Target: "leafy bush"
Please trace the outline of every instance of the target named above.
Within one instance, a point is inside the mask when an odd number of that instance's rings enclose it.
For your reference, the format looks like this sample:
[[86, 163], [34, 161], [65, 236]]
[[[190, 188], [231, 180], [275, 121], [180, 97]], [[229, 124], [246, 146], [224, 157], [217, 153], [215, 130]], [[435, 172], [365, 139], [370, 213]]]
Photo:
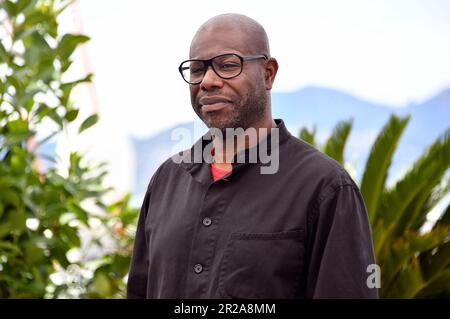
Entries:
[[[72, 56], [78, 46], [89, 40], [88, 36], [77, 34], [60, 34], [57, 18], [70, 3], [69, 1], [22, 0], [12, 1], [0, 1], [0, 229], [0, 298], [26, 298], [87, 297], [104, 298], [123, 297], [125, 292], [124, 278], [127, 274], [137, 210], [128, 207], [129, 195], [113, 204], [104, 203], [103, 197], [110, 189], [103, 187], [103, 180], [107, 172], [103, 164], [87, 163], [83, 155], [75, 152], [70, 154], [69, 166], [62, 172], [56, 170], [54, 165], [44, 171], [40, 166], [43, 160], [57, 162], [54, 158], [39, 153], [40, 146], [64, 131], [69, 124], [77, 119], [79, 111], [70, 100], [71, 93], [76, 86], [91, 80], [92, 74], [72, 82], [64, 82], [63, 78], [73, 63]], [[55, 123], [55, 131], [38, 141], [36, 133], [45, 126], [49, 126], [49, 122]], [[94, 114], [83, 121], [79, 129], [80, 133], [96, 123], [98, 116]]]

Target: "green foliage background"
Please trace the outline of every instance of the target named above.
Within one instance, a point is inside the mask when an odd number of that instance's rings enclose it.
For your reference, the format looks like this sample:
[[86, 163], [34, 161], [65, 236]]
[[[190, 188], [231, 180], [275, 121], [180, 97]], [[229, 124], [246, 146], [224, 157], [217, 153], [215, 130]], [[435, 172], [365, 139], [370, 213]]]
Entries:
[[[0, 27], [2, 34], [0, 45], [0, 298], [113, 298], [125, 296], [125, 276], [128, 270], [137, 211], [128, 206], [129, 195], [114, 203], [105, 203], [102, 197], [111, 190], [103, 186], [103, 179], [107, 173], [104, 164], [88, 163], [82, 154], [70, 153], [69, 165], [62, 173], [53, 168], [43, 171], [38, 164], [44, 160], [57, 161], [37, 152], [40, 145], [58, 134], [64, 134], [66, 127], [77, 119], [79, 111], [70, 100], [71, 92], [79, 85], [92, 79], [91, 73], [76, 81], [64, 82], [63, 78], [73, 64], [72, 56], [77, 47], [89, 40], [88, 36], [77, 34], [60, 34], [57, 17], [70, 5], [70, 1], [19, 0], [0, 2]], [[92, 256], [75, 256], [82, 254], [81, 232], [94, 235], [87, 246], [97, 247], [98, 252]], [[51, 121], [57, 129], [41, 140], [36, 140], [36, 132]], [[93, 114], [84, 120], [78, 129], [80, 134], [98, 121], [98, 114]]]

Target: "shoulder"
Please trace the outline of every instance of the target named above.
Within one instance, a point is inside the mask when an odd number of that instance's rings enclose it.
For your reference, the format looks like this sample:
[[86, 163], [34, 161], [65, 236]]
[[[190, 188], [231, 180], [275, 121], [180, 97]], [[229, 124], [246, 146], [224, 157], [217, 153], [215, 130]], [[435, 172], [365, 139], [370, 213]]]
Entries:
[[304, 141], [292, 136], [287, 142], [284, 149], [285, 155], [285, 163], [289, 166], [293, 173], [303, 177], [302, 180], [307, 180], [309, 183], [314, 184], [321, 190], [322, 195], [345, 186], [350, 186], [357, 189], [359, 189], [349, 174], [341, 165], [341, 164]]
[[327, 217], [323, 218], [333, 219], [337, 213], [342, 218], [353, 218], [356, 216], [366, 216], [364, 201], [362, 195], [357, 185], [347, 171], [336, 161], [309, 144], [296, 138], [289, 140], [290, 144], [288, 148], [291, 153], [291, 162], [294, 168], [294, 174], [302, 177], [297, 179], [304, 183], [308, 183], [306, 187], [299, 186], [303, 190], [308, 189], [311, 197], [311, 203], [310, 210], [308, 214], [308, 224], [310, 225], [321, 214]]
[[152, 188], [154, 186], [158, 184], [162, 181], [167, 180], [167, 178], [175, 174], [180, 174], [183, 163], [177, 162], [178, 156], [182, 155], [186, 153], [186, 151], [182, 151], [168, 158], [162, 163], [159, 166], [153, 174], [148, 184], [147, 189], [148, 193]]

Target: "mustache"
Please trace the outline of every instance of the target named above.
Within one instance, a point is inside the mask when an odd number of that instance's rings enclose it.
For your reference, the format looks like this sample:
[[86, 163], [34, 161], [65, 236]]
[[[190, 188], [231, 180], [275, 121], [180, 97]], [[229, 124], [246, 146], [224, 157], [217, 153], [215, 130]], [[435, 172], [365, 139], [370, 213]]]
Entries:
[[208, 104], [223, 103], [230, 103], [231, 101], [231, 100], [225, 97], [221, 96], [204, 96], [199, 99], [199, 104], [202, 105]]
[[199, 109], [204, 105], [208, 104], [221, 103], [235, 103], [234, 99], [222, 94], [214, 93], [216, 94], [207, 94], [199, 96], [196, 97], [195, 102], [195, 106]]

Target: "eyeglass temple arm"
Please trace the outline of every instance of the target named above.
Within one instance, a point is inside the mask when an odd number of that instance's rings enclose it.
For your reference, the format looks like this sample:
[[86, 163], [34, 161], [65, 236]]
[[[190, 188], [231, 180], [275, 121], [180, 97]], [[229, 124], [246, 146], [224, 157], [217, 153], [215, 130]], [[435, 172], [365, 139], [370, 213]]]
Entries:
[[258, 59], [263, 58], [267, 60], [269, 58], [265, 55], [255, 55], [253, 56], [246, 56], [242, 58], [244, 62], [245, 61], [254, 60]]

